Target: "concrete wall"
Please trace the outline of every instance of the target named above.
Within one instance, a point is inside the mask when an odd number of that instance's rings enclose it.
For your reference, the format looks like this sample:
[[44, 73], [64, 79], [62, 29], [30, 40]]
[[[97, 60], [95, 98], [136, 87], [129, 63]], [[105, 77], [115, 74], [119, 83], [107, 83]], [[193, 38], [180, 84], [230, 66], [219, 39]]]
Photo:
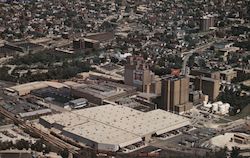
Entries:
[[202, 70], [191, 70], [190, 73], [190, 75], [197, 76], [201, 76], [210, 78], [219, 80], [220, 78], [220, 72], [218, 71], [214, 72], [210, 72]]
[[178, 104], [184, 104], [188, 102], [189, 100], [189, 78], [187, 77], [183, 78], [180, 80], [180, 89], [181, 87], [180, 94], [180, 103]]
[[171, 87], [170, 92], [170, 110], [172, 111], [174, 110], [174, 106], [177, 105], [179, 105], [180, 101], [180, 85], [181, 87], [180, 82], [180, 80], [177, 80], [173, 81], [169, 81], [171, 82], [170, 85], [170, 89]]
[[77, 142], [82, 143], [94, 149], [104, 151], [114, 151], [114, 152], [118, 150], [119, 150], [119, 145], [115, 144], [106, 144], [95, 142], [93, 141], [80, 136], [72, 133], [68, 131], [62, 130], [62, 134], [65, 136], [70, 138], [76, 141]]
[[90, 94], [86, 93], [76, 89], [72, 89], [72, 91], [71, 91], [73, 96], [74, 96], [87, 99], [89, 102], [99, 105], [102, 105], [103, 101], [102, 98], [100, 98], [96, 96], [94, 96]]
[[93, 141], [89, 140], [78, 135], [72, 133], [68, 131], [62, 130], [62, 134], [65, 136], [70, 138], [76, 141], [77, 142], [79, 142], [91, 147], [95, 149], [99, 148], [98, 147], [97, 143]]
[[113, 151], [114, 152], [119, 150], [119, 146], [115, 144], [108, 144], [98, 143], [97, 148], [98, 150], [105, 151]]
[[91, 35], [86, 36], [86, 38], [92, 39], [93, 40], [106, 41], [110, 40], [114, 38], [114, 33], [112, 32], [104, 32], [102, 33], [98, 33]]
[[209, 96], [209, 100], [212, 101], [213, 101], [218, 97], [219, 93], [220, 84], [218, 83], [221, 81], [217, 80], [201, 78], [200, 80], [200, 78], [196, 78], [195, 81], [195, 90], [202, 90], [203, 94], [207, 95]]
[[170, 100], [170, 89], [169, 82], [171, 81], [167, 80], [163, 80], [162, 83], [161, 89], [161, 93], [162, 103], [160, 107], [159, 105], [159, 108], [165, 110], [169, 110]]
[[127, 65], [125, 66], [124, 77], [124, 81], [126, 85], [133, 86], [133, 73], [135, 69], [135, 66], [133, 65]]
[[226, 73], [222, 73], [220, 74], [221, 80], [228, 81], [226, 82], [231, 82], [233, 78], [234, 79], [236, 76], [237, 78], [237, 73], [235, 70], [234, 72]]

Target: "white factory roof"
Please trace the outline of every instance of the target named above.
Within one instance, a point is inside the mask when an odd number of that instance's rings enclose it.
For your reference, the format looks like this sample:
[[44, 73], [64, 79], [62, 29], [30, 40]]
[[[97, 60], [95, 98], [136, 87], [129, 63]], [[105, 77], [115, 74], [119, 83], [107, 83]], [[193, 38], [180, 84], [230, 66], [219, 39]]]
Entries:
[[65, 127], [73, 127], [78, 125], [81, 124], [88, 122], [88, 119], [84, 117], [82, 117], [74, 113], [70, 113], [69, 112], [65, 113], [62, 113], [51, 115], [40, 117], [42, 118], [48, 122], [48, 123], [53, 124], [57, 124], [61, 125]]
[[148, 112], [142, 112], [125, 106], [117, 105], [106, 105], [67, 112], [50, 116], [40, 117], [50, 123], [54, 123], [61, 124], [66, 128], [62, 129], [71, 133], [76, 134], [88, 139], [92, 140], [96, 142], [110, 144], [119, 144], [121, 147], [121, 143], [125, 143], [125, 145], [127, 141], [135, 143], [141, 140], [138, 140], [146, 135], [155, 133], [159, 135], [166, 132], [171, 131], [190, 124], [189, 119], [169, 112], [165, 111], [159, 109]]
[[16, 91], [22, 94], [23, 93], [28, 93], [33, 90], [49, 87], [50, 86], [56, 88], [61, 88], [67, 86], [63, 84], [58, 82], [44, 81], [35, 81], [37, 82], [32, 82], [24, 84], [17, 85], [12, 87], [8, 88], [9, 89]]
[[19, 114], [21, 118], [25, 117], [29, 117], [43, 114], [51, 113], [53, 111], [50, 109], [40, 109], [42, 110], [30, 111], [32, 112], [19, 113]]
[[102, 106], [91, 108], [89, 108], [77, 111], [75, 112], [77, 113], [87, 117], [88, 118], [95, 120], [120, 128], [124, 130], [129, 131], [137, 135], [145, 135], [150, 133], [154, 133], [159, 130], [166, 129], [170, 129], [171, 127], [175, 127], [183, 123], [187, 124], [188, 126], [189, 122], [188, 119], [178, 115], [158, 109], [153, 111], [147, 112], [146, 113], [124, 106], [104, 105], [106, 106]]
[[236, 73], [238, 72], [234, 71], [234, 69], [226, 69], [228, 70], [220, 71], [221, 74], [223, 74]]
[[80, 84], [76, 82], [72, 81], [66, 81], [62, 83], [65, 85], [66, 85], [70, 87], [79, 86]]
[[118, 145], [121, 147], [122, 147], [135, 143], [142, 141], [141, 137], [135, 135], [119, 129], [99, 122], [92, 121], [76, 126], [72, 127], [68, 127], [64, 128], [64, 130], [82, 137], [99, 143], [112, 144]]
[[24, 84], [22, 84], [11, 87], [9, 88], [17, 91], [21, 91], [25, 89], [25, 90], [30, 89], [28, 90], [42, 88], [47, 86], [48, 85], [44, 83], [46, 82], [40, 82], [36, 81], [38, 82], [32, 82]]

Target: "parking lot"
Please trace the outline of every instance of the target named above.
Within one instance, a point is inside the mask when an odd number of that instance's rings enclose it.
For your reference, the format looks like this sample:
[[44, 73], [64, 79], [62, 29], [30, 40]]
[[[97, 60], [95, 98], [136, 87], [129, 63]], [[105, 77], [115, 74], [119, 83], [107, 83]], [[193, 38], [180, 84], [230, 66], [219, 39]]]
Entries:
[[189, 131], [196, 129], [190, 126], [186, 126], [166, 133], [160, 134], [162, 135], [157, 135], [156, 138], [162, 140], [166, 140], [177, 136], [183, 134], [191, 132]]
[[198, 128], [200, 129], [196, 129], [186, 132], [177, 133], [177, 135], [168, 139], [157, 139], [153, 144], [154, 146], [163, 148], [167, 149], [168, 147], [175, 148], [187, 149], [192, 148], [200, 148], [202, 143], [203, 143], [216, 135], [218, 133], [214, 130], [212, 129], [202, 128]]

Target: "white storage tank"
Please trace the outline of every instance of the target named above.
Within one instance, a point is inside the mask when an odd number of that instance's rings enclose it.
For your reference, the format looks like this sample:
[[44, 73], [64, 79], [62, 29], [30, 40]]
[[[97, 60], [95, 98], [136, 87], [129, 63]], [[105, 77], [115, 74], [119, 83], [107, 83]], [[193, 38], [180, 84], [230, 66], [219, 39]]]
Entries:
[[228, 110], [230, 108], [230, 104], [228, 103], [223, 104], [225, 105]]
[[208, 103], [209, 104], [204, 104], [204, 107], [209, 108], [213, 107], [212, 106], [212, 104]]
[[225, 108], [227, 112], [228, 113], [229, 113], [230, 105], [229, 103], [225, 103]]
[[221, 105], [219, 105], [219, 112], [224, 115], [226, 112], [225, 105], [223, 104]]
[[230, 104], [226, 103], [219, 106], [219, 112], [224, 115], [229, 113]]
[[217, 101], [219, 102], [216, 102], [219, 106], [224, 104], [223, 103], [222, 101]]
[[219, 108], [219, 105], [217, 103], [213, 103], [212, 106], [212, 110], [216, 112], [218, 112]]

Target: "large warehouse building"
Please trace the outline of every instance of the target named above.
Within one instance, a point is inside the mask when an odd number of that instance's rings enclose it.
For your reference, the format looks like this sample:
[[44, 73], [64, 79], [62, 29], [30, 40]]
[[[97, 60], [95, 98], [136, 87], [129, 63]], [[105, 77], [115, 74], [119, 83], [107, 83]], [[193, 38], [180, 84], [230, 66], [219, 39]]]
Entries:
[[88, 100], [90, 102], [98, 105], [102, 105], [105, 100], [113, 101], [122, 97], [130, 96], [136, 94], [136, 88], [134, 87], [129, 86], [112, 82], [98, 82], [100, 83], [86, 84], [80, 84], [76, 86], [73, 86], [71, 90], [72, 94], [72, 96], [80, 98], [84, 98]]
[[169, 112], [164, 111], [159, 109], [148, 112], [142, 112], [125, 106], [115, 105], [110, 104], [101, 106], [89, 108], [47, 116], [41, 117], [39, 121], [43, 126], [50, 129], [54, 128], [60, 131], [60, 135], [61, 134], [75, 140], [80, 143], [90, 146], [95, 149], [99, 150], [112, 151], [117, 151], [127, 146], [132, 145], [138, 143], [142, 143], [146, 142], [150, 140], [152, 136], [158, 135], [184, 127], [190, 125], [190, 121], [186, 118]]
[[4, 93], [10, 95], [14, 96], [16, 95], [23, 96], [29, 94], [32, 90], [43, 89], [41, 88], [51, 87], [58, 88], [58, 89], [67, 86], [62, 83], [57, 82], [45, 81], [35, 81], [37, 82], [33, 82], [17, 85], [9, 88], [5, 88], [4, 91]]

